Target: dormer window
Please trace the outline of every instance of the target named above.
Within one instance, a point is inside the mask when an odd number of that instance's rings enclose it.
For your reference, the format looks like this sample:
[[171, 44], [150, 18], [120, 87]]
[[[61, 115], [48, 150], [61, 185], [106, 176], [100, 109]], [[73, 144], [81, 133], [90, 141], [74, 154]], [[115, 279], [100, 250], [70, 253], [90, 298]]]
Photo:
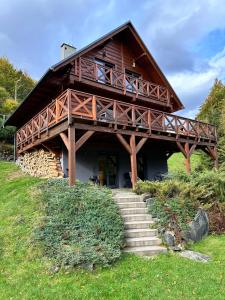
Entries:
[[97, 59], [95, 59], [95, 62], [97, 66], [97, 81], [104, 84], [111, 84], [112, 80], [111, 75], [112, 77], [112, 72], [109, 70], [115, 68], [115, 65], [110, 63], [103, 60]]

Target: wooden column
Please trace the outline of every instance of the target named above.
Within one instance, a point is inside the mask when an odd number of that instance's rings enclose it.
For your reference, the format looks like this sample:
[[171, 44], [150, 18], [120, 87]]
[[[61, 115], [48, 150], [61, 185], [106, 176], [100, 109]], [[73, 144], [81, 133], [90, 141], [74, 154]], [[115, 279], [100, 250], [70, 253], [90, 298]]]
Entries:
[[188, 142], [187, 141], [184, 145], [184, 146], [179, 142], [177, 142], [177, 145], [180, 150], [183, 154], [185, 158], [185, 161], [186, 171], [189, 175], [191, 172], [191, 166], [190, 159], [191, 155], [194, 150], [196, 146], [194, 143], [190, 149], [190, 146]]
[[130, 146], [131, 152], [130, 156], [131, 166], [131, 176], [132, 188], [134, 189], [137, 182], [137, 165], [136, 150], [135, 135], [131, 135], [130, 140]]
[[185, 162], [186, 170], [187, 174], [190, 174], [191, 172], [191, 164], [190, 159], [191, 155], [190, 154], [189, 143], [185, 143], [185, 148], [184, 146], [186, 154]]
[[75, 185], [76, 177], [76, 161], [75, 136], [75, 128], [70, 126], [69, 125], [68, 132], [68, 161], [69, 179], [69, 185], [71, 186]]

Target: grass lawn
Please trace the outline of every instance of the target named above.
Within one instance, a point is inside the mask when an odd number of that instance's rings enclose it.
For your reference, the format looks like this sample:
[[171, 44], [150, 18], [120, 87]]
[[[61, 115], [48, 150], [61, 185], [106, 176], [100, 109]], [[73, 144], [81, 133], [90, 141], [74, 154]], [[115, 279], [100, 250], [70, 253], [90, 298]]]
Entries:
[[[174, 171], [185, 171], [185, 159], [182, 153], [174, 153], [168, 160], [168, 167], [169, 171], [173, 172]], [[191, 167], [193, 171], [199, 163], [200, 165], [200, 158], [198, 153], [196, 152], [195, 151], [191, 157]]]
[[149, 260], [131, 255], [123, 255], [120, 260], [112, 267], [104, 269], [98, 269], [91, 273], [83, 270], [61, 271], [53, 275], [49, 272], [50, 262], [42, 256], [41, 251], [32, 245], [31, 232], [41, 214], [41, 205], [35, 194], [35, 185], [41, 180], [22, 175], [14, 164], [0, 161], [0, 299], [73, 299], [130, 299], [134, 300], [139, 299], [225, 299], [225, 236], [215, 237], [211, 236], [192, 248], [212, 256], [213, 260], [206, 264], [194, 262], [175, 255], [162, 255]]

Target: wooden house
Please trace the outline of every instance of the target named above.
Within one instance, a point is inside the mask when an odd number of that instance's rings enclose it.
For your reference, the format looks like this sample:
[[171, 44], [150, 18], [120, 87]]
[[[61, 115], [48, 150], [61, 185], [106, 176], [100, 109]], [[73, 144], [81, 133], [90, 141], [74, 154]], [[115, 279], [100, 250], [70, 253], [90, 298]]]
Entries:
[[64, 50], [69, 49], [71, 54], [49, 69], [18, 108], [6, 121], [6, 125], [12, 125], [17, 127], [16, 139], [17, 155], [22, 156], [27, 152], [32, 153], [42, 148], [47, 149], [59, 158], [64, 176], [69, 178], [69, 184], [74, 185], [76, 178], [85, 181], [92, 180], [111, 187], [125, 187], [130, 185], [134, 186], [138, 178], [145, 179], [159, 179], [161, 175], [167, 172], [167, 161], [171, 154], [180, 151], [185, 155], [187, 172], [190, 172], [190, 157], [195, 149], [200, 149], [211, 156], [217, 167], [216, 136], [216, 129], [212, 125], [178, 116], [175, 112], [185, 108], [140, 37], [132, 24], [128, 22], [109, 33], [80, 50], [76, 51], [63, 43]]

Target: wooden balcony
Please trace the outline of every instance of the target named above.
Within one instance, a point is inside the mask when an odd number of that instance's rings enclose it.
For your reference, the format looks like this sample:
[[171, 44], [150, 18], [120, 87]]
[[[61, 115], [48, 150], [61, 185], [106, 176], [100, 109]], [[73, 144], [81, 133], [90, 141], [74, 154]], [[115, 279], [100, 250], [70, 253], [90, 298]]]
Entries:
[[[199, 121], [193, 120], [140, 106], [85, 93], [79, 91], [68, 89], [61, 94], [58, 98], [54, 100], [22, 127], [18, 130], [16, 135], [17, 147], [19, 153], [29, 149], [42, 142], [42, 135], [45, 134], [45, 139], [51, 139], [51, 129], [63, 123], [65, 124], [64, 131], [75, 119], [75, 125], [82, 129], [84, 126], [93, 128], [91, 130], [110, 132], [112, 131], [126, 133], [131, 132], [136, 135], [153, 138], [182, 142], [188, 141], [195, 144], [204, 145], [215, 145], [217, 140], [215, 127], [211, 125]], [[59, 135], [60, 130], [56, 131]]]
[[125, 73], [118, 72], [115, 68], [111, 68], [98, 63], [92, 60], [81, 57], [75, 61], [75, 67], [74, 65], [75, 74], [78, 78], [79, 81], [88, 80], [108, 87], [112, 87], [120, 91], [125, 95], [129, 95], [152, 101], [159, 104], [170, 106], [170, 102], [171, 94], [169, 90], [165, 87], [148, 81], [133, 77]]

